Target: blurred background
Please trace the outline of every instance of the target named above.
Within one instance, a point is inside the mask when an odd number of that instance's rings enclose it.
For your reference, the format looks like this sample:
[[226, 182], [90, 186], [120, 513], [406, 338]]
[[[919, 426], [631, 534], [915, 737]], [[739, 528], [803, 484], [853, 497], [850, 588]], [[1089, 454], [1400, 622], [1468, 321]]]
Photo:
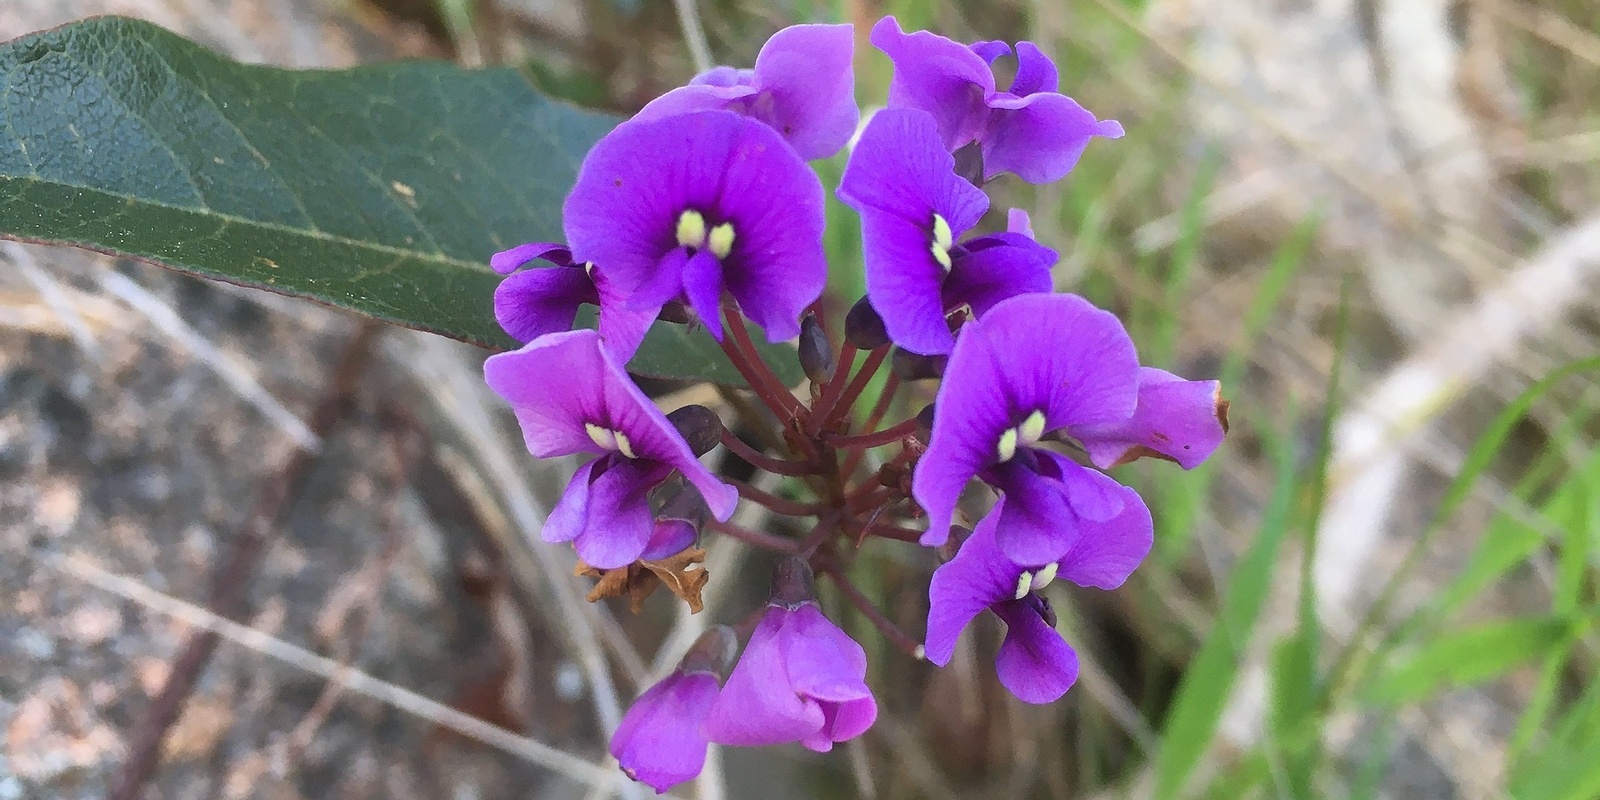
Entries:
[[[1232, 403], [1232, 435], [1216, 459], [1192, 473], [1139, 463], [1118, 473], [1144, 490], [1157, 519], [1157, 550], [1124, 589], [1108, 593], [1052, 585], [1062, 630], [1084, 659], [1079, 686], [1046, 708], [1016, 703], [991, 678], [999, 625], [978, 626], [944, 671], [906, 659], [832, 597], [823, 598], [868, 647], [883, 715], [874, 731], [824, 757], [793, 747], [715, 754], [705, 778], [676, 794], [703, 798], [1600, 797], [1599, 454], [1596, 450], [1596, 273], [1600, 273], [1600, 6], [1589, 0], [992, 0], [798, 3], [715, 0], [3, 0], [0, 38], [103, 12], [145, 17], [244, 61], [322, 68], [418, 56], [521, 69], [548, 94], [627, 113], [710, 62], [747, 66], [772, 31], [798, 20], [857, 23], [859, 99], [881, 103], [891, 72], [864, 34], [881, 14], [961, 40], [1031, 39], [1060, 62], [1064, 92], [1128, 129], [1122, 141], [1095, 141], [1072, 176], [1047, 188], [1001, 180], [995, 205], [1030, 208], [1039, 239], [1063, 252], [1056, 283], [1115, 310], [1129, 324], [1145, 360], [1193, 378], [1221, 377]], [[81, 252], [0, 242], [0, 800], [118, 796], [131, 782], [160, 798], [570, 798], [647, 795], [602, 769], [604, 730], [706, 623], [657, 598], [641, 613], [582, 602], [569, 553], [531, 537], [572, 466], [530, 461], [485, 390], [471, 348], [398, 330], [371, 341], [348, 315]], [[851, 572], [893, 620], [920, 634], [930, 557], [909, 548], [868, 547]], [[763, 598], [766, 569], [758, 557], [722, 540], [711, 552], [711, 618], [736, 620]], [[829, 235], [841, 303], [859, 296], [857, 232], [837, 213]], [[205, 647], [206, 605], [239, 613], [249, 626]], [[715, 400], [659, 386], [666, 404]], [[140, 753], [153, 769], [133, 781], [125, 767]], [[327, 434], [308, 457], [309, 425]]]

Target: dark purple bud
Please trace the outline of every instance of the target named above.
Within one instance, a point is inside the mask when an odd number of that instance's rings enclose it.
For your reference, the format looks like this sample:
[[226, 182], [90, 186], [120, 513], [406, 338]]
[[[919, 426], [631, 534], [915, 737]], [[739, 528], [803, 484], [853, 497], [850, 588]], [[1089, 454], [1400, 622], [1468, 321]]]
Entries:
[[699, 492], [679, 482], [674, 486], [675, 491], [662, 503], [656, 517], [661, 520], [681, 520], [690, 524], [698, 531], [702, 527], [709, 516], [709, 507]]
[[935, 412], [935, 404], [930, 403], [921, 410], [917, 416], [919, 437], [926, 441], [933, 427]]
[[941, 377], [949, 359], [948, 355], [920, 355], [897, 347], [891, 357], [891, 371], [903, 380], [913, 381]]
[[888, 344], [890, 340], [882, 319], [866, 297], [862, 297], [848, 312], [845, 324], [846, 338], [849, 343], [861, 350], [873, 350]]
[[771, 603], [792, 609], [804, 603], [815, 600], [814, 575], [809, 565], [804, 559], [794, 556], [785, 556], [774, 565], [772, 585]]
[[667, 415], [667, 419], [674, 425], [689, 445], [693, 453], [697, 456], [703, 455], [717, 446], [723, 433], [723, 425], [719, 417], [711, 409], [698, 405], [689, 405], [678, 409]]
[[802, 321], [800, 337], [798, 343], [798, 354], [800, 363], [805, 374], [815, 384], [825, 384], [832, 375], [835, 365], [833, 353], [825, 331], [812, 315], [807, 315]]
[[656, 317], [664, 322], [679, 324], [689, 324], [694, 318], [692, 313], [684, 303], [673, 301], [664, 305]]
[[975, 140], [956, 150], [954, 154], [956, 174], [976, 186], [981, 188], [984, 184], [984, 162], [981, 143]]
[[678, 671], [684, 673], [703, 673], [715, 675], [720, 679], [725, 678], [734, 661], [738, 648], [738, 639], [736, 634], [730, 627], [723, 625], [714, 625], [703, 633], [691, 647], [680, 662]]

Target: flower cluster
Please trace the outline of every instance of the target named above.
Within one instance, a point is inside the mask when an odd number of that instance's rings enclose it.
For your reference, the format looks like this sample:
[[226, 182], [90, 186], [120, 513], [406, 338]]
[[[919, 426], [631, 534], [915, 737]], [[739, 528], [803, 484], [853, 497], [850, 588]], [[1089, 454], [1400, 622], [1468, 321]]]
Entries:
[[[770, 602], [734, 628], [713, 626], [672, 674], [640, 695], [615, 733], [610, 750], [627, 774], [661, 791], [699, 774], [709, 743], [754, 747], [795, 741], [817, 752], [864, 733], [877, 717], [864, 650], [825, 615], [812, 586], [819, 572], [894, 644], [914, 658], [948, 664], [962, 630], [988, 610], [1006, 624], [995, 670], [1001, 683], [1024, 702], [1053, 702], [1075, 682], [1078, 663], [1042, 590], [1055, 579], [1109, 590], [1121, 585], [1152, 547], [1152, 518], [1142, 499], [1105, 471], [1146, 455], [1194, 468], [1221, 445], [1227, 405], [1215, 381], [1191, 381], [1142, 365], [1121, 322], [1079, 296], [1054, 292], [1055, 250], [1035, 240], [1028, 214], [1015, 208], [995, 227], [984, 185], [1004, 173], [1035, 184], [1065, 177], [1093, 138], [1122, 134], [1059, 92], [1056, 67], [1032, 42], [963, 44], [928, 32], [905, 33], [891, 16], [875, 25], [870, 41], [895, 64], [887, 106], [862, 125], [853, 89], [853, 31], [850, 25], [798, 25], [774, 34], [749, 71], [719, 66], [661, 97], [596, 143], [562, 209], [566, 242], [526, 244], [495, 256], [491, 266], [507, 275], [495, 296], [495, 317], [523, 348], [488, 359], [485, 379], [514, 409], [530, 452], [540, 458], [588, 453], [541, 532], [545, 541], [574, 543], [582, 574], [598, 578], [591, 600], [627, 594], [636, 604], [663, 585], [699, 611], [705, 576], [698, 539], [709, 530], [779, 554]], [[664, 415], [625, 369], [654, 325], [687, 324], [716, 340], [758, 404], [736, 402], [744, 428], [770, 427], [760, 447], [736, 436], [711, 409], [691, 405]], [[925, 643], [903, 632], [848, 580], [848, 563], [868, 536], [919, 544], [945, 562], [931, 573]], [[848, 309], [826, 294], [824, 186], [807, 162], [836, 155], [859, 130], [836, 195], [860, 216], [866, 295]], [[747, 321], [774, 343], [794, 339], [810, 387], [786, 386], [751, 339]], [[778, 493], [719, 475], [700, 460], [721, 444], [733, 457], [788, 481]], [[728, 522], [741, 499], [814, 523], [794, 529], [752, 530]], [[928, 391], [921, 379], [940, 378], [931, 407], [884, 426], [889, 411]], [[869, 412], [855, 407], [886, 362], [892, 370]], [[1015, 53], [1015, 77], [1007, 91], [997, 89], [993, 62]], [[570, 330], [582, 304], [598, 305], [598, 330]], [[868, 470], [868, 449], [899, 446]]]

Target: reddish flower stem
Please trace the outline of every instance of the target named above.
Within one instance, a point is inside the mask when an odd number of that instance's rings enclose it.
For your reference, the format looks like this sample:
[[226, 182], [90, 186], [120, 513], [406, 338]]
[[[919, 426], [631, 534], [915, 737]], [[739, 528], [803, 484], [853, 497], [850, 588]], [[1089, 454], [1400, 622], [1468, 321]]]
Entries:
[[818, 472], [814, 464], [777, 458], [763, 454], [741, 440], [730, 431], [724, 429], [721, 435], [721, 442], [728, 450], [741, 459], [760, 469], [777, 474], [789, 476], [800, 476], [817, 474]]
[[[724, 306], [725, 329], [732, 337], [735, 349], [743, 353], [746, 359], [746, 365], [754, 376], [746, 375], [746, 380], [752, 383], [753, 388], [759, 381], [766, 393], [771, 394], [779, 406], [786, 411], [777, 413], [780, 419], [791, 419], [801, 407], [800, 403], [759, 355], [745, 325], [742, 315], [733, 306]], [[724, 351], [729, 350], [724, 336]]]
[[741, 481], [728, 481], [734, 485], [742, 498], [764, 506], [777, 513], [792, 516], [818, 516], [828, 510], [815, 504], [802, 503], [777, 496]]
[[826, 553], [819, 553], [814, 559], [817, 568], [831, 579], [850, 603], [868, 619], [892, 644], [912, 658], [919, 660], [925, 660], [925, 648], [897, 626], [854, 585], [832, 557]]
[[874, 536], [908, 542], [918, 542], [924, 532], [887, 523], [874, 523], [866, 527], [867, 534]]
[[894, 443], [915, 432], [918, 422], [916, 418], [910, 418], [889, 428], [872, 433], [853, 435], [833, 435], [826, 437], [825, 441], [831, 446], [839, 448], [871, 448]]
[[884, 362], [890, 352], [887, 345], [871, 352], [855, 376], [839, 398], [830, 409], [828, 416], [835, 418], [847, 413], [859, 396], [865, 389]]
[[857, 353], [855, 346], [846, 341], [842, 349], [834, 370], [811, 409], [811, 415], [807, 425], [807, 434], [815, 437], [830, 416], [846, 384]]
[[713, 519], [706, 522], [706, 527], [717, 532], [745, 542], [753, 546], [786, 554], [797, 554], [801, 551], [796, 543], [789, 539], [758, 531], [748, 529], [728, 523], [717, 521]]

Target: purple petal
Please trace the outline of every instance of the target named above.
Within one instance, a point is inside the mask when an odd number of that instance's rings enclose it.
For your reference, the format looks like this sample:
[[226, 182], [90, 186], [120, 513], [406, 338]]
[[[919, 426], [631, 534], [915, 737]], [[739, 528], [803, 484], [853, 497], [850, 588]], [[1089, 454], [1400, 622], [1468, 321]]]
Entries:
[[496, 273], [509, 274], [532, 260], [539, 259], [548, 261], [558, 266], [572, 266], [571, 253], [566, 246], [559, 243], [543, 242], [532, 242], [496, 253], [490, 258], [490, 266]]
[[1125, 487], [1106, 474], [1084, 466], [1060, 454], [1041, 449], [1032, 450], [1041, 474], [1061, 483], [1073, 513], [1082, 520], [1101, 521], [1109, 520], [1122, 512]]
[[804, 603], [790, 613], [779, 635], [779, 644], [794, 691], [818, 701], [844, 702], [870, 696], [870, 690], [865, 683], [866, 655], [862, 647], [824, 616], [815, 603]]
[[1096, 136], [1120, 138], [1123, 129], [1114, 121], [1100, 121], [1070, 98], [1056, 93], [1039, 93], [1020, 98], [1003, 95], [990, 99], [989, 105], [993, 110], [982, 142], [986, 180], [1008, 171], [1029, 183], [1041, 184], [1054, 182], [1064, 177], [1075, 165], [1090, 140]]
[[953, 559], [937, 569], [930, 582], [929, 595], [930, 603], [924, 654], [931, 663], [943, 666], [949, 662], [960, 633], [974, 618], [994, 604], [1014, 597], [1019, 576], [1024, 570], [1004, 556], [995, 543], [995, 531], [1005, 504], [1003, 498], [978, 525]]
[[[974, 380], [963, 376], [968, 368], [975, 368], [974, 376], [997, 375], [1010, 404], [1004, 426], [1016, 425], [1036, 409], [1045, 411], [1048, 431], [1065, 426], [1121, 422], [1133, 414], [1137, 401], [1138, 365], [1133, 344], [1119, 319], [1073, 294], [1027, 294], [1004, 300], [965, 330], [960, 340], [976, 339], [964, 360], [955, 355], [947, 368], [945, 386]], [[986, 368], [977, 368], [977, 361], [991, 362]]]
[[991, 40], [972, 43], [969, 48], [992, 67], [993, 62], [999, 58], [1008, 55], [1012, 52], [1010, 45], [1003, 41]]
[[984, 476], [1004, 493], [1004, 508], [990, 514], [1000, 513], [996, 535], [997, 545], [1005, 557], [1020, 565], [1039, 566], [1057, 561], [1067, 553], [1079, 536], [1079, 519], [1072, 506], [1067, 483], [1058, 475], [1042, 475], [1024, 463], [1026, 459], [1020, 457], [989, 470]]
[[[599, 353], [599, 335], [589, 329], [542, 336], [517, 351], [490, 356], [484, 363], [485, 379], [489, 386], [511, 405], [521, 426], [528, 449], [534, 457], [545, 458], [580, 453], [604, 453], [585, 432], [584, 423], [600, 418], [604, 411], [604, 383], [611, 378]], [[549, 375], [563, 375], [567, 380], [558, 382], [549, 380]]]
[[524, 343], [544, 335], [571, 329], [578, 307], [584, 303], [599, 303], [594, 285], [581, 266], [567, 266], [525, 270], [510, 275], [501, 281], [494, 294], [494, 311], [497, 322], [513, 338]]
[[571, 541], [584, 531], [588, 516], [589, 491], [595, 470], [605, 466], [605, 456], [591, 460], [579, 467], [569, 482], [562, 496], [552, 508], [541, 530], [541, 536], [544, 541], [554, 543]]
[[1226, 430], [1225, 404], [1220, 399], [1220, 384], [1215, 381], [1187, 381], [1157, 368], [1141, 368], [1137, 408], [1131, 418], [1113, 423], [1069, 428], [1068, 432], [1082, 442], [1095, 463], [1103, 468], [1110, 468], [1147, 454], [1177, 462], [1185, 469], [1191, 469], [1203, 462], [1222, 443]]
[[855, 147], [841, 179], [837, 196], [857, 211], [873, 209], [892, 214], [928, 232], [932, 232], [932, 216], [937, 213], [949, 224], [956, 239], [977, 223], [989, 206], [986, 194], [955, 174], [955, 160], [939, 140], [935, 120], [922, 110], [889, 108], [879, 112], [871, 118]]
[[804, 746], [816, 752], [829, 752], [835, 742], [846, 741], [860, 735], [870, 728], [877, 718], [876, 700], [870, 696], [837, 703], [823, 703], [824, 725], [817, 734], [802, 740]]
[[1025, 235], [1031, 239], [1035, 237], [1029, 214], [1026, 210], [1017, 208], [1008, 209], [1007, 224], [1007, 231]]
[[756, 87], [755, 70], [747, 69], [740, 69], [727, 66], [717, 66], [696, 76], [690, 81], [690, 85], [701, 85], [714, 87], [727, 88]]
[[650, 786], [659, 793], [698, 775], [703, 768], [708, 744], [701, 727], [718, 693], [717, 677], [705, 672], [685, 673], [675, 672], [640, 696], [624, 715], [610, 742], [609, 751], [629, 777]]
[[693, 546], [697, 539], [697, 532], [693, 524], [686, 520], [678, 519], [657, 519], [654, 523], [653, 530], [645, 549], [639, 557], [642, 560], [651, 561], [669, 558]]
[[1016, 46], [1017, 62], [1017, 71], [1009, 93], [1020, 97], [1036, 93], [1047, 92], [1052, 93], [1058, 90], [1058, 73], [1054, 62], [1030, 41], [1019, 41]]
[[1102, 522], [1082, 521], [1078, 540], [1059, 563], [1058, 576], [1077, 584], [1110, 590], [1120, 586], [1149, 553], [1153, 543], [1153, 526], [1150, 512], [1136, 491], [1122, 486], [1122, 510], [1116, 517]]
[[1006, 232], [988, 235], [964, 243], [965, 255], [955, 259], [953, 267], [942, 288], [947, 309], [964, 304], [971, 306], [975, 316], [981, 317], [1000, 301], [1021, 294], [1052, 291], [1053, 287], [1051, 270], [1058, 258], [1056, 251], [1039, 244], [1026, 234]]
[[775, 33], [763, 47], [755, 62], [754, 81], [762, 96], [754, 101], [753, 113], [779, 131], [805, 160], [824, 159], [838, 152], [855, 132], [860, 116], [855, 100], [853, 71], [854, 29], [850, 24], [807, 24], [790, 26]]
[[598, 327], [606, 349], [618, 363], [626, 364], [637, 351], [659, 312], [659, 308], [636, 310], [629, 307], [626, 294], [613, 284], [598, 267], [590, 273], [598, 295], [599, 312]]
[[946, 304], [941, 286], [945, 277], [942, 267], [931, 257], [929, 232], [894, 215], [871, 209], [860, 212], [868, 300], [882, 319], [890, 339], [902, 348], [924, 355], [947, 354], [956, 344], [946, 319]]
[[710, 251], [700, 251], [690, 258], [683, 269], [683, 290], [689, 304], [712, 337], [720, 343], [723, 339], [724, 333], [720, 312], [720, 304], [723, 287], [721, 265]]
[[714, 83], [691, 82], [689, 85], [672, 89], [649, 103], [631, 118], [632, 122], [651, 121], [691, 113], [716, 110], [741, 111], [744, 100], [755, 95], [758, 90], [752, 85], [721, 85]]
[[870, 40], [894, 62], [894, 74], [889, 91], [888, 104], [890, 109], [911, 108], [920, 109], [934, 115], [944, 148], [952, 152], [982, 135], [988, 115], [984, 100], [995, 92], [994, 76], [985, 58], [966, 46], [929, 32], [904, 33], [893, 15], [879, 21], [872, 30]]
[[994, 609], [1007, 626], [1007, 633], [996, 658], [996, 670], [1001, 684], [1024, 702], [1039, 704], [1050, 703], [1060, 698], [1075, 682], [1079, 668], [1076, 653], [1030, 604], [1028, 600], [1002, 603]]
[[985, 343], [971, 332], [978, 327], [973, 323], [957, 341], [936, 398], [934, 419], [928, 449], [915, 468], [913, 479], [913, 496], [929, 517], [928, 528], [919, 541], [925, 546], [938, 546], [947, 541], [953, 513], [963, 489], [977, 473], [997, 459], [997, 445], [1002, 432], [1013, 424], [1001, 363], [989, 354]]
[[802, 700], [791, 685], [778, 638], [790, 611], [776, 606], [769, 608], [764, 618], [754, 631], [746, 648], [713, 706], [703, 728], [711, 742], [741, 746], [760, 746], [803, 740], [815, 735], [825, 724], [824, 714], [816, 702]]
[[[654, 529], [648, 497], [648, 491], [667, 477], [670, 469], [659, 463], [625, 458], [614, 454], [596, 460], [610, 462], [596, 478], [592, 474], [588, 486], [582, 528], [573, 539], [575, 549], [584, 562], [599, 569], [611, 569], [626, 566], [640, 558], [649, 542]], [[575, 488], [569, 484], [569, 494]]]

